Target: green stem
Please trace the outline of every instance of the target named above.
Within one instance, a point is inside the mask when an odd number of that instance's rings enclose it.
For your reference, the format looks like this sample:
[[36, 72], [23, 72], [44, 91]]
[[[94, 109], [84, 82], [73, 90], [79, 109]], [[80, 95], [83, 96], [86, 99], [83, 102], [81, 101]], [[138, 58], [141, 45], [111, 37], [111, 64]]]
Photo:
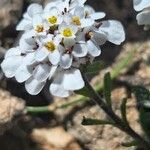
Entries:
[[84, 76], [83, 76], [86, 86], [89, 90], [89, 92], [91, 95], [91, 99], [93, 99], [93, 101], [97, 103], [97, 104], [111, 119], [115, 123], [116, 127], [123, 131], [129, 135], [134, 139], [140, 143], [141, 147], [145, 149], [146, 150], [150, 150], [150, 143], [143, 138], [138, 134], [129, 126], [125, 125], [127, 124], [123, 122], [125, 121], [122, 121], [120, 117], [117, 116], [114, 112], [103, 100], [100, 96], [93, 88], [89, 83], [86, 77]]
[[33, 107], [30, 106], [26, 107], [26, 112], [29, 113], [46, 113], [50, 112], [50, 110], [48, 106], [47, 106]]

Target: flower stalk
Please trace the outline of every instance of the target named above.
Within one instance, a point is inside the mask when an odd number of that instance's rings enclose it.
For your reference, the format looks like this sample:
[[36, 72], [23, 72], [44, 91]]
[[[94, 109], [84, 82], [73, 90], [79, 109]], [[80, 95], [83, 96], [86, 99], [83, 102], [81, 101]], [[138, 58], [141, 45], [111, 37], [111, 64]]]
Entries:
[[90, 84], [86, 77], [83, 74], [83, 76], [86, 86], [88, 89], [91, 95], [91, 97], [90, 98], [105, 112], [115, 124], [115, 127], [119, 128], [121, 130], [130, 136], [135, 140], [140, 143], [140, 146], [146, 150], [149, 150], [150, 148], [150, 143], [147, 141], [137, 133], [128, 125], [119, 117], [115, 114], [113, 110], [108, 106], [100, 96], [93, 88]]

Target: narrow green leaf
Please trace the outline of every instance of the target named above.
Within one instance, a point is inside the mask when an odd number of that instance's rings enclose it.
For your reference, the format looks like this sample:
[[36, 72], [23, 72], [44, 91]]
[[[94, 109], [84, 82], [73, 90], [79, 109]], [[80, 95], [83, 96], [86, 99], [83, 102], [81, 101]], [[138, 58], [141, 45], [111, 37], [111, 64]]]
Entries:
[[139, 145], [137, 141], [132, 141], [130, 142], [122, 143], [122, 146], [127, 147], [138, 146]]
[[81, 69], [84, 74], [95, 74], [99, 73], [100, 70], [104, 68], [104, 62], [102, 61], [95, 61], [91, 64], [85, 65], [83, 65]]
[[150, 91], [142, 86], [134, 86], [133, 89], [133, 91], [135, 95], [138, 102], [140, 103], [141, 101], [150, 100]]
[[145, 135], [147, 135], [147, 136], [150, 140], [150, 109], [148, 107], [149, 102], [148, 104], [149, 101], [150, 103], [150, 91], [147, 89], [141, 86], [135, 86], [133, 89], [133, 91], [136, 97], [138, 106], [140, 106], [138, 110], [139, 112], [139, 117], [140, 123], [144, 131]]
[[80, 124], [85, 125], [115, 125], [114, 122], [106, 120], [102, 120], [87, 118], [83, 117], [82, 123]]
[[81, 89], [80, 90], [76, 90], [75, 93], [86, 97], [90, 97], [90, 94], [88, 88], [86, 86]]
[[27, 106], [26, 108], [26, 112], [29, 113], [35, 114], [38, 113], [47, 113], [51, 112], [51, 111], [48, 106], [36, 106], [38, 107], [32, 106]]
[[110, 73], [106, 73], [104, 77], [104, 96], [107, 103], [111, 108], [111, 77]]
[[120, 107], [122, 118], [124, 122], [128, 125], [127, 117], [126, 114], [126, 110], [127, 98], [124, 98], [122, 101], [122, 103]]

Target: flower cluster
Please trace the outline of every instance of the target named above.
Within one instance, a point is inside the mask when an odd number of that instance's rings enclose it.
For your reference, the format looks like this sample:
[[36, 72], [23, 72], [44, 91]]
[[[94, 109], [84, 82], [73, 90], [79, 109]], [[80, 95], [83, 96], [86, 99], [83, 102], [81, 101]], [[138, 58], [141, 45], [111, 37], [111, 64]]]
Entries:
[[146, 25], [146, 26], [150, 25], [150, 0], [133, 0], [134, 8], [136, 11], [141, 11], [137, 16], [137, 20], [139, 25]]
[[48, 3], [44, 8], [38, 4], [32, 4], [28, 7], [27, 11], [23, 16], [23, 18], [17, 26], [17, 30], [24, 32], [21, 38], [17, 47], [12, 48], [8, 50], [3, 61], [1, 65], [6, 77], [10, 78], [14, 77], [20, 83], [25, 82], [25, 88], [31, 95], [35, 95], [39, 93], [42, 89], [47, 81], [49, 80], [50, 86], [49, 90], [51, 94], [56, 96], [63, 97], [68, 97], [73, 91], [78, 90], [84, 87], [85, 83], [84, 82], [79, 68], [82, 64], [86, 64], [88, 62], [92, 62], [93, 59], [101, 54], [101, 50], [99, 46], [104, 44], [107, 40], [117, 45], [121, 44], [125, 39], [125, 35], [123, 27], [121, 23], [117, 21], [113, 20], [103, 21], [97, 21], [105, 17], [105, 13], [101, 12], [95, 12], [93, 8], [84, 4], [86, 0], [57, 0], [57, 1]]

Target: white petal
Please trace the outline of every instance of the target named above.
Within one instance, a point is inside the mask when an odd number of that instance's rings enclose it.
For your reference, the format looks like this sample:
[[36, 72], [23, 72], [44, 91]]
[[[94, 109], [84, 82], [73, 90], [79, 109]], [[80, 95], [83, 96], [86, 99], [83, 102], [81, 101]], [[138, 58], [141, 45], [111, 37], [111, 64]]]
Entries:
[[87, 46], [89, 54], [93, 56], [94, 57], [96, 57], [100, 55], [101, 54], [101, 50], [99, 46], [94, 43], [90, 40], [87, 42]]
[[22, 19], [18, 24], [16, 28], [16, 30], [20, 31], [25, 30], [29, 30], [33, 28], [32, 23], [32, 21], [27, 19]]
[[122, 25], [119, 21], [111, 20], [107, 21], [103, 21], [102, 24], [99, 29], [103, 32], [106, 33], [108, 40], [109, 41], [117, 45], [120, 45], [125, 39], [125, 34], [124, 29]]
[[45, 6], [44, 11], [45, 12], [49, 12], [52, 8], [57, 6], [56, 3], [57, 5], [56, 0], [54, 3], [53, 1], [49, 3]]
[[60, 62], [60, 66], [65, 69], [71, 68], [70, 67], [72, 64], [72, 59], [73, 61], [72, 55], [68, 54], [65, 54], [61, 56]]
[[52, 95], [60, 97], [64, 97], [64, 98], [69, 96], [70, 95], [70, 91], [64, 89], [63, 84], [63, 74], [61, 74], [57, 76], [51, 84], [50, 87], [50, 91]]
[[1, 62], [1, 67], [6, 77], [11, 78], [14, 76], [17, 70], [22, 63], [22, 57], [20, 56], [12, 56], [14, 57], [9, 57], [3, 60], [2, 64]]
[[59, 63], [60, 59], [60, 52], [57, 50], [53, 51], [55, 52], [50, 52], [48, 56], [49, 57], [49, 61], [54, 65], [57, 65]]
[[92, 6], [86, 5], [84, 7], [86, 15], [88, 16], [96, 12], [95, 11], [92, 7], [90, 7]]
[[28, 53], [24, 56], [22, 56], [23, 58], [23, 64], [29, 65], [34, 63], [35, 61], [35, 52], [31, 52], [33, 53]]
[[139, 25], [150, 25], [150, 10], [146, 10], [144, 11], [143, 11], [137, 15], [137, 20]]
[[79, 5], [81, 5], [81, 6], [88, 0], [78, 0]]
[[64, 22], [68, 25], [68, 24], [72, 22], [72, 17], [74, 17], [70, 14], [65, 14], [63, 17]]
[[101, 19], [105, 17], [105, 13], [103, 12], [98, 12], [91, 14], [90, 17], [95, 20]]
[[42, 48], [37, 50], [35, 56], [36, 61], [40, 61], [39, 62], [44, 60], [45, 58], [46, 60], [46, 56], [47, 57], [49, 53], [47, 49], [44, 47]]
[[76, 57], [82, 57], [86, 56], [88, 51], [86, 45], [84, 44], [75, 44], [72, 54]]
[[34, 37], [33, 39], [30, 31], [25, 33], [24, 33], [19, 42], [19, 46], [20, 48], [22, 53], [31, 52], [32, 52], [35, 47], [36, 47], [36, 43]]
[[35, 79], [33, 79], [32, 77], [25, 82], [25, 87], [28, 93], [32, 95], [36, 95], [40, 93], [43, 88], [45, 84], [45, 82], [40, 82]]
[[93, 40], [99, 45], [103, 45], [107, 40], [107, 36], [104, 32], [100, 31], [98, 32], [94, 32], [92, 39]]
[[81, 43], [85, 43], [86, 39], [85, 38], [85, 33], [83, 32], [78, 32], [76, 36], [76, 42]]
[[36, 14], [42, 13], [43, 9], [42, 6], [36, 3], [31, 4], [28, 8], [27, 11], [30, 16], [31, 17], [32, 17]]
[[65, 72], [63, 81], [64, 89], [68, 90], [72, 90], [72, 91], [81, 89], [82, 88], [86, 85], [85, 84], [81, 75], [81, 72], [77, 69], [71, 69], [73, 70], [69, 70]]
[[20, 56], [21, 54], [21, 52], [18, 47], [13, 47], [15, 48], [11, 48], [6, 52], [5, 57], [6, 58], [14, 56]]
[[22, 64], [17, 70], [15, 74], [15, 79], [16, 77], [17, 82], [21, 83], [25, 81], [30, 78], [32, 74], [31, 73], [28, 69], [26, 65]]
[[54, 41], [55, 45], [59, 45], [62, 40], [62, 36], [61, 38], [60, 34], [56, 35], [56, 37], [54, 39]]
[[77, 33], [78, 29], [78, 27], [74, 25], [69, 25], [68, 27], [72, 29], [75, 35]]
[[49, 75], [49, 80], [53, 77], [54, 73], [55, 73], [58, 66], [51, 66], [51, 69]]
[[64, 11], [64, 8], [66, 8], [66, 10], [69, 10], [69, 3], [66, 1], [60, 1], [62, 2], [58, 2], [56, 6], [57, 6], [57, 7], [60, 12]]
[[27, 31], [23, 34], [21, 38], [25, 40], [25, 42], [31, 45], [33, 44], [34, 46], [36, 44], [35, 41], [34, 37], [36, 36], [35, 31], [33, 29], [29, 31]]
[[75, 10], [75, 16], [77, 16], [81, 18], [84, 18], [85, 14], [84, 13], [84, 8], [82, 7], [76, 7]]
[[88, 19], [83, 19], [79, 20], [81, 21], [81, 27], [88, 27], [93, 25], [94, 24], [94, 20], [92, 19], [86, 18]]
[[42, 43], [46, 43], [53, 40], [54, 36], [55, 35], [49, 34], [45, 37], [45, 36], [41, 38]]
[[51, 68], [51, 66], [47, 64], [41, 64], [37, 66], [33, 72], [33, 76], [37, 81], [42, 82], [46, 80], [48, 80], [46, 79], [50, 76], [49, 75]]
[[58, 28], [59, 32], [62, 33], [64, 29], [65, 29], [67, 25], [64, 23], [62, 23]]
[[150, 0], [133, 0], [134, 5], [134, 9], [137, 11], [140, 11], [144, 9], [145, 8], [146, 8], [150, 7]]
[[23, 15], [23, 18], [31, 21], [32, 19], [26, 11]]
[[65, 46], [66, 47], [68, 48], [73, 46], [75, 43], [75, 39], [73, 38], [64, 38], [63, 43]]
[[43, 23], [43, 17], [42, 19], [41, 15], [35, 15], [33, 18], [33, 25], [35, 29], [37, 26], [37, 25], [41, 25], [42, 27]]
[[57, 24], [61, 24], [63, 21], [63, 17], [62, 16], [58, 16], [57, 19]]

